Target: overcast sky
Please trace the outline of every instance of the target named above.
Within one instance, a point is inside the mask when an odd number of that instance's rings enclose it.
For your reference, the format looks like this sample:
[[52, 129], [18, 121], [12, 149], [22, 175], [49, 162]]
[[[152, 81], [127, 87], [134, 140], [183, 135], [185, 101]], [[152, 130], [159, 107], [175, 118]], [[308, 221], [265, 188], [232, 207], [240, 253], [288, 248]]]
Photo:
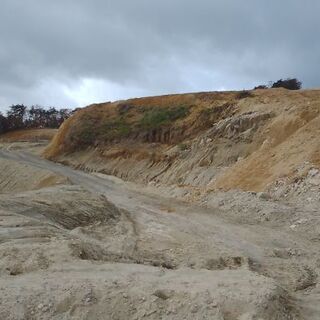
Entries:
[[320, 87], [319, 63], [320, 59], [320, 0], [244, 0], [104, 0], [0, 0], [0, 109], [16, 103], [48, 105], [66, 107], [83, 106], [92, 103], [135, 97], [180, 92], [203, 91], [250, 88], [257, 84], [288, 77], [299, 77], [305, 87]]

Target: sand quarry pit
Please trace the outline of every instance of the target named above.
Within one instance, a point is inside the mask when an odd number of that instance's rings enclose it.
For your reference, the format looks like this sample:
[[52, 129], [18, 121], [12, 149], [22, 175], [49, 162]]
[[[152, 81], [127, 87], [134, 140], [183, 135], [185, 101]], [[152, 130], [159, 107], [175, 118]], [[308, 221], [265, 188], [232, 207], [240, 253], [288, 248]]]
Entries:
[[[320, 290], [318, 280], [320, 262], [319, 243], [320, 239], [319, 196], [320, 175], [316, 168], [302, 168], [303, 180], [281, 184], [268, 192], [256, 192], [240, 190], [220, 190], [197, 193], [184, 185], [138, 184], [104, 174], [92, 166], [77, 166], [81, 170], [43, 159], [40, 155], [49, 140], [33, 141], [18, 138], [10, 141], [1, 140], [0, 156], [0, 320], [29, 319], [120, 319], [197, 319], [242, 320], [319, 319]], [[193, 187], [205, 179], [199, 171]]]
[[[127, 209], [131, 206], [130, 199], [135, 193], [131, 190], [122, 190], [130, 194], [121, 207], [121, 199], [115, 199], [116, 206], [107, 199], [109, 187], [111, 198], [119, 191], [114, 182], [101, 179], [98, 186], [91, 187], [92, 182], [87, 180], [88, 185], [57, 184], [34, 189], [32, 182], [28, 191], [26, 180], [31, 178], [23, 175], [12, 175], [12, 179], [20, 181], [18, 189], [1, 183], [0, 207], [1, 235], [0, 256], [0, 288], [1, 296], [0, 319], [205, 319], [250, 319], [257, 316], [267, 319], [295, 318], [298, 311], [294, 306], [292, 298], [276, 281], [252, 270], [254, 262], [249, 259], [247, 250], [260, 256], [260, 248], [244, 244], [240, 251], [235, 237], [227, 235], [226, 244], [223, 239], [225, 225], [209, 226], [207, 213], [200, 213], [200, 221], [192, 222], [191, 212], [183, 213], [183, 204], [172, 202], [173, 213], [158, 208], [163, 203], [157, 199], [134, 199], [132, 212]], [[17, 161], [11, 161], [15, 172], [28, 169], [34, 179], [42, 180], [43, 169]], [[7, 160], [0, 160], [1, 168], [7, 168]], [[59, 181], [60, 176], [52, 172], [52, 177]], [[39, 176], [31, 172], [38, 168]], [[92, 189], [99, 187], [99, 194]], [[81, 175], [80, 179], [87, 179]]]

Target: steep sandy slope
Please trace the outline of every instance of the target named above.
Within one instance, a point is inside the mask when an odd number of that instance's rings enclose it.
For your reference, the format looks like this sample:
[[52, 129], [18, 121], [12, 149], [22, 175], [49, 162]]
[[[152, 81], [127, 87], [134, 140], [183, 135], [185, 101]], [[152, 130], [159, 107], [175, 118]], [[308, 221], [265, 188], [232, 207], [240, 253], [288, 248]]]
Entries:
[[281, 180], [289, 184], [306, 177], [310, 171], [317, 169], [320, 164], [319, 142], [320, 120], [320, 90], [289, 91], [282, 89], [271, 89], [245, 92], [203, 93], [146, 98], [89, 106], [76, 114], [64, 124], [45, 153], [46, 157], [71, 164], [76, 167], [118, 176], [126, 180], [163, 185], [173, 185], [191, 189], [196, 193], [207, 193], [211, 191], [236, 189], [254, 191], [271, 191]]

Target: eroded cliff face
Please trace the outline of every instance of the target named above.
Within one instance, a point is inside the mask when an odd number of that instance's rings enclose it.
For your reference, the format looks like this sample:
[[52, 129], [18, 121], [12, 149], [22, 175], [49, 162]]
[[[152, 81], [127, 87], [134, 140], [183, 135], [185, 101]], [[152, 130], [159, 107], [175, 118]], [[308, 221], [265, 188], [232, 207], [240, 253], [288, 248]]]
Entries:
[[48, 158], [67, 163], [82, 169], [114, 175], [130, 181], [163, 185], [171, 185], [193, 190], [196, 193], [206, 193], [217, 190], [227, 190], [238, 189], [248, 191], [259, 191], [274, 190], [274, 186], [285, 179], [289, 184], [298, 177], [302, 179], [320, 165], [319, 141], [320, 119], [320, 90], [296, 91], [289, 91], [282, 89], [254, 90], [245, 95], [234, 92], [203, 93], [146, 98], [90, 106], [78, 112], [63, 125], [45, 153]]

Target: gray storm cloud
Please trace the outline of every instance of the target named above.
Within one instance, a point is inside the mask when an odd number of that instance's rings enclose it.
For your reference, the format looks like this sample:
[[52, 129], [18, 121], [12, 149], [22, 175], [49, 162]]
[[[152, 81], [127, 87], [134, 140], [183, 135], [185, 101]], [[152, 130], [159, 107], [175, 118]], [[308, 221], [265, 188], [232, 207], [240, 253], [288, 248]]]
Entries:
[[254, 85], [285, 77], [295, 76], [302, 80], [305, 87], [319, 87], [317, 66], [320, 56], [320, 44], [317, 40], [320, 29], [319, 11], [320, 2], [311, 0], [304, 2], [294, 0], [272, 1], [204, 0], [200, 1], [176, 0], [151, 1], [143, 0], [130, 1], [118, 0], [97, 1], [81, 0], [2, 0], [0, 14], [0, 109], [14, 103], [39, 104], [73, 107], [90, 103], [139, 96], [178, 92], [250, 88]]

